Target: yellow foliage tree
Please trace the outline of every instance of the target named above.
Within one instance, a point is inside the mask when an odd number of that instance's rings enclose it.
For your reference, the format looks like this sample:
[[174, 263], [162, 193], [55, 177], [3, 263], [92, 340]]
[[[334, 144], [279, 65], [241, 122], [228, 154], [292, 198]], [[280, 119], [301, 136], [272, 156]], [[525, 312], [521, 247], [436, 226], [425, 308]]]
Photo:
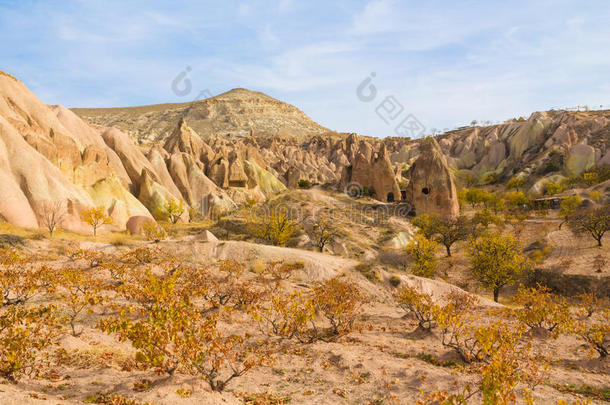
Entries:
[[268, 215], [254, 215], [252, 221], [248, 225], [250, 232], [256, 236], [276, 246], [284, 246], [297, 232], [299, 227], [296, 221], [292, 219], [288, 213], [283, 210], [276, 209], [272, 209]]
[[84, 222], [92, 226], [93, 230], [93, 235], [96, 236], [97, 229], [103, 225], [113, 223], [112, 219], [106, 213], [106, 209], [102, 206], [98, 206], [87, 209], [81, 212], [81, 216]]
[[469, 254], [471, 261], [471, 269], [474, 276], [487, 288], [493, 289], [494, 301], [498, 301], [499, 292], [502, 287], [514, 281], [530, 267], [528, 259], [523, 255], [521, 246], [517, 240], [510, 236], [503, 236], [497, 233], [486, 233], [477, 238], [472, 238], [469, 247]]
[[414, 262], [412, 273], [418, 276], [431, 278], [435, 275], [438, 262], [436, 256], [436, 252], [438, 249], [438, 244], [422, 235], [416, 235], [414, 239], [407, 245], [407, 252]]

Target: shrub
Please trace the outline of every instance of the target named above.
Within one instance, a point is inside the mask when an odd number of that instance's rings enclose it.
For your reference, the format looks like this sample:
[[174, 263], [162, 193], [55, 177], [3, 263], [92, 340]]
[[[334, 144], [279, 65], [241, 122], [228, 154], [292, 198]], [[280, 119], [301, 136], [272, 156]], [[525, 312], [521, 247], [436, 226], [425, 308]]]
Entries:
[[21, 305], [13, 306], [0, 308], [0, 375], [10, 381], [14, 382], [24, 375], [34, 375], [38, 373], [41, 365], [39, 356], [44, 349], [54, 344], [54, 340], [58, 335], [59, 328], [54, 306], [42, 306], [30, 308], [26, 308]]
[[472, 295], [453, 292], [446, 295], [447, 304], [443, 306], [434, 306], [432, 309], [433, 319], [436, 322], [441, 333], [441, 342], [443, 345], [454, 349], [463, 360], [468, 363], [480, 360], [481, 353], [481, 349], [477, 341], [472, 335], [474, 317], [471, 312], [476, 306], [478, 300]]
[[418, 276], [432, 278], [436, 274], [436, 270], [438, 263], [436, 256], [436, 253], [438, 246], [436, 242], [427, 239], [422, 235], [416, 235], [409, 243], [406, 248], [407, 252], [413, 261], [414, 263], [412, 270], [413, 274]]
[[7, 306], [25, 304], [34, 297], [44, 292], [50, 285], [51, 278], [50, 273], [46, 267], [42, 266], [37, 266], [31, 262], [31, 258], [27, 258], [23, 256], [15, 249], [0, 249], [0, 306]]
[[576, 210], [583, 202], [581, 198], [576, 195], [572, 195], [574, 196], [569, 196], [563, 199], [560, 204], [560, 211], [559, 215], [564, 219], [559, 225], [559, 229], [561, 229], [562, 225], [569, 220]]
[[136, 358], [137, 362], [146, 367], [150, 367], [171, 375], [178, 369], [190, 374], [202, 376], [214, 391], [222, 391], [233, 379], [242, 375], [257, 365], [270, 364], [272, 360], [271, 354], [263, 342], [255, 341], [250, 335], [224, 334], [218, 328], [219, 311], [209, 311], [215, 304], [207, 301], [204, 296], [221, 297], [223, 292], [213, 293], [209, 290], [217, 284], [202, 287], [199, 283], [207, 278], [207, 273], [201, 269], [177, 268], [171, 262], [163, 267], [167, 270], [160, 274], [154, 274], [148, 269], [143, 273], [135, 271], [118, 291], [129, 303], [119, 306], [119, 315], [103, 319], [98, 326], [106, 332], [117, 332], [121, 340], [129, 340], [137, 351]]
[[317, 336], [309, 329], [315, 317], [315, 308], [314, 303], [308, 295], [297, 292], [289, 294], [273, 294], [264, 304], [258, 305], [256, 309], [252, 311], [252, 318], [260, 323], [269, 334], [277, 336], [283, 339], [290, 339], [295, 338], [302, 343], [309, 343], [315, 340]]
[[518, 292], [515, 298], [515, 302], [524, 307], [512, 311], [517, 320], [531, 329], [543, 329], [551, 333], [555, 338], [561, 333], [567, 332], [571, 326], [571, 316], [568, 302], [564, 299], [552, 294], [547, 287], [538, 286], [537, 288], [519, 288]]
[[471, 261], [471, 269], [475, 277], [486, 287], [493, 290], [494, 301], [498, 301], [500, 289], [507, 284], [516, 281], [519, 276], [529, 269], [529, 262], [522, 252], [519, 242], [510, 236], [505, 236], [495, 233], [488, 233], [476, 238], [472, 238], [469, 247], [469, 254]]
[[64, 308], [67, 312], [72, 335], [79, 336], [83, 331], [76, 332], [76, 322], [81, 313], [86, 309], [90, 310], [92, 306], [96, 305], [103, 302], [103, 298], [101, 294], [101, 281], [91, 276], [88, 272], [78, 269], [67, 268], [59, 271], [58, 284], [62, 289], [62, 294], [64, 302]]
[[480, 225], [486, 229], [490, 226], [489, 225], [493, 224], [497, 226], [503, 226], [504, 222], [501, 217], [493, 213], [487, 209], [483, 209], [483, 210], [476, 212], [471, 219], [473, 227]]
[[331, 333], [336, 336], [348, 333], [352, 330], [355, 321], [362, 311], [362, 307], [367, 301], [366, 297], [355, 284], [342, 281], [337, 278], [333, 278], [326, 281], [315, 287], [312, 293], [312, 297], [316, 310], [330, 322], [331, 328]]
[[610, 309], [606, 309], [597, 317], [599, 318], [592, 321], [586, 320], [577, 321], [573, 331], [584, 340], [592, 352], [597, 352], [601, 358], [610, 355]]
[[[470, 363], [474, 372], [480, 376], [474, 389], [468, 385], [456, 393], [436, 392], [427, 395], [423, 401], [439, 401], [443, 404], [467, 404], [468, 399], [478, 392], [483, 396], [482, 404], [505, 404], [513, 402], [516, 395], [515, 390], [519, 383], [526, 384], [522, 394], [526, 403], [533, 403], [532, 390], [545, 379], [548, 363], [545, 358], [532, 354], [530, 344], [524, 344], [521, 338], [524, 330], [502, 321], [478, 327], [473, 326], [474, 316], [467, 314], [474, 304], [472, 298], [466, 297], [449, 296], [449, 303], [443, 307], [437, 306], [434, 311], [435, 317], [442, 334], [442, 344], [455, 349], [465, 362]], [[419, 404], [430, 403], [419, 401]]]
[[506, 187], [507, 190], [518, 189], [516, 190], [523, 188], [527, 182], [527, 178], [523, 176], [519, 176], [521, 177], [513, 177], [507, 182]]
[[437, 326], [433, 316], [433, 312], [435, 305], [430, 294], [423, 293], [410, 286], [406, 286], [399, 289], [394, 296], [400, 307], [408, 313], [412, 313], [418, 321], [418, 326], [426, 330], [429, 330]]
[[558, 194], [562, 192], [566, 189], [566, 185], [550, 182], [545, 184], [545, 194], [547, 195], [551, 195]]
[[152, 221], [148, 221], [142, 226], [142, 230], [144, 235], [147, 240], [152, 241], [156, 243], [166, 238], [167, 234], [164, 228]]
[[437, 220], [435, 216], [428, 214], [421, 214], [412, 219], [412, 224], [419, 228], [419, 232], [423, 234], [427, 239], [431, 239], [436, 232], [435, 226], [436, 220]]
[[308, 189], [311, 188], [311, 183], [309, 180], [305, 179], [300, 179], [298, 182], [298, 188], [304, 189]]
[[186, 210], [184, 201], [181, 199], [177, 200], [173, 198], [169, 198], [161, 209], [158, 215], [162, 219], [166, 219], [173, 224], [177, 223]]

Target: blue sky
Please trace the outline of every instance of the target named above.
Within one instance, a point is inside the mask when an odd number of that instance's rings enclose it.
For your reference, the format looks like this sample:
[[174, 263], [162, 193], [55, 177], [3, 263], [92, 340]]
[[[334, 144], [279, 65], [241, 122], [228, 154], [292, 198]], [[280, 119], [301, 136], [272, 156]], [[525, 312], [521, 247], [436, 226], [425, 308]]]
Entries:
[[[412, 114], [428, 129], [457, 127], [473, 120], [502, 120], [539, 110], [584, 105], [610, 107], [610, 3], [606, 1], [456, 1], [344, 0], [164, 1], [0, 1], [0, 68], [22, 79], [45, 103], [81, 107], [107, 107], [190, 101], [206, 89], [214, 95], [239, 86], [260, 91], [297, 106], [318, 122], [332, 129], [381, 137], [393, 135], [393, 127], [376, 114], [376, 108], [388, 95], [403, 106], [400, 117]], [[372, 73], [377, 96], [371, 103], [358, 99], [355, 89]], [[190, 93], [181, 97], [172, 90], [172, 81], [189, 66]]]

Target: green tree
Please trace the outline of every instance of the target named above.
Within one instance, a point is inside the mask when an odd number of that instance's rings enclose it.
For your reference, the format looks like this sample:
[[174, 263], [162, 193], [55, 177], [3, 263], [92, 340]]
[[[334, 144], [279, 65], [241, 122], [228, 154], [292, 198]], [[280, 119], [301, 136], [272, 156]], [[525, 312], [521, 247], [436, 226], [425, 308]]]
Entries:
[[545, 185], [545, 194], [547, 195], [551, 195], [558, 194], [562, 192], [566, 189], [566, 186], [562, 184], [550, 182]]
[[445, 247], [448, 258], [451, 256], [451, 246], [458, 241], [466, 239], [472, 230], [470, 222], [466, 216], [460, 216], [456, 218], [448, 218], [436, 217], [434, 227], [435, 241], [441, 244]]
[[504, 286], [514, 281], [529, 268], [529, 263], [527, 259], [523, 254], [522, 249], [518, 241], [510, 236], [503, 236], [497, 233], [486, 233], [477, 238], [472, 238], [469, 248], [469, 254], [471, 261], [471, 267], [473, 274], [485, 287], [493, 290], [494, 299], [497, 303], [500, 289]]

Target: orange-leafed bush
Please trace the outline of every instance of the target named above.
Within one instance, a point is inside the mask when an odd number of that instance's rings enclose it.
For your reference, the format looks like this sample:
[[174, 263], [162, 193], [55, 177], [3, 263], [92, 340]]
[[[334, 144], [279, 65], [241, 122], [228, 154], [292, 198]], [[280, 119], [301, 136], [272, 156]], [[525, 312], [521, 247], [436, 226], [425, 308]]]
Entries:
[[419, 327], [428, 330], [436, 327], [436, 323], [434, 319], [433, 312], [436, 305], [433, 301], [431, 295], [419, 291], [415, 288], [410, 286], [406, 286], [401, 288], [396, 292], [395, 297], [400, 307], [408, 313], [412, 313], [417, 319]]

